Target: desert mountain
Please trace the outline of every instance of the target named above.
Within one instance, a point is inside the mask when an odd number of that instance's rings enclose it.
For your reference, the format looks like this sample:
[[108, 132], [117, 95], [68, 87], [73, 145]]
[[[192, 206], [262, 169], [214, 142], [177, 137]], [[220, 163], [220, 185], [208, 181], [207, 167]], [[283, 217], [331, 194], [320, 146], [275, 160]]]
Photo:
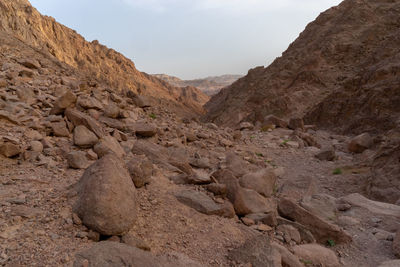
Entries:
[[210, 96], [217, 94], [221, 89], [230, 85], [243, 76], [241, 75], [228, 75], [214, 76], [201, 79], [187, 80], [183, 80], [177, 77], [164, 74], [155, 74], [154, 76], [167, 82], [175, 86], [180, 87], [186, 87], [188, 86], [197, 88], [206, 94]]
[[262, 124], [266, 115], [273, 114], [283, 118], [302, 117], [309, 123], [340, 132], [360, 133], [364, 131], [383, 132], [399, 124], [400, 104], [400, 51], [400, 38], [399, 1], [345, 0], [338, 6], [330, 9], [320, 15], [314, 22], [310, 23], [288, 49], [268, 67], [258, 67], [249, 71], [248, 75], [223, 90], [207, 103], [208, 119], [223, 125], [236, 125], [243, 121], [250, 121]]
[[105, 85], [116, 91], [128, 90], [137, 94], [149, 96], [165, 101], [173, 106], [182, 107], [183, 104], [187, 111], [202, 112], [201, 106], [209, 99], [203, 93], [193, 88], [186, 90], [172, 86], [167, 83], [147, 74], [137, 70], [133, 62], [114, 50], [108, 48], [96, 41], [88, 42], [81, 36], [74, 31], [58, 23], [51, 17], [43, 16], [26, 0], [4, 0], [0, 2], [0, 28], [2, 32], [10, 35], [10, 38], [16, 38], [34, 48], [37, 52], [51, 56], [79, 71], [83, 77], [89, 77], [94, 82], [100, 83]]

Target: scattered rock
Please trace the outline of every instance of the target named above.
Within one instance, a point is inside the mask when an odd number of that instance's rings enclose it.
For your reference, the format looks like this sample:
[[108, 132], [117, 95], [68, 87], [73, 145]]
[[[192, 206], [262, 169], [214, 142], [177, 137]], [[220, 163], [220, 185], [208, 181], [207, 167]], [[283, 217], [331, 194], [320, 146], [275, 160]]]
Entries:
[[254, 129], [254, 125], [252, 123], [248, 122], [243, 122], [239, 124], [241, 125], [240, 126], [239, 129], [242, 130], [252, 130]]
[[272, 247], [269, 237], [265, 235], [260, 235], [246, 241], [241, 247], [231, 250], [228, 255], [229, 259], [238, 263], [254, 267], [273, 267], [282, 266], [280, 253]]
[[397, 232], [393, 241], [392, 246], [393, 251], [397, 258], [400, 258], [400, 231], [397, 231]]
[[304, 266], [295, 255], [290, 252], [287, 248], [276, 243], [272, 243], [272, 247], [280, 253], [281, 257], [282, 266], [295, 267], [304, 267]]
[[123, 243], [129, 245], [129, 246], [138, 248], [146, 251], [150, 251], [151, 249], [147, 243], [141, 239], [137, 237], [133, 234], [132, 233], [128, 233], [121, 237], [122, 244]]
[[135, 124], [131, 126], [136, 134], [137, 135], [143, 137], [150, 137], [154, 136], [157, 132], [157, 130], [156, 126], [150, 123], [135, 123]]
[[172, 257], [156, 256], [148, 252], [125, 244], [114, 242], [105, 241], [94, 244], [91, 248], [76, 254], [75, 257], [74, 267], [97, 267], [101, 266], [114, 267], [128, 266], [133, 267], [188, 267], [186, 266], [200, 267], [201, 265], [190, 260], [177, 259], [176, 257]]
[[105, 116], [110, 118], [114, 118], [114, 119], [118, 117], [120, 113], [120, 110], [118, 106], [112, 103], [113, 104], [110, 104], [105, 108], [104, 113]]
[[30, 150], [32, 151], [41, 153], [43, 150], [43, 146], [42, 142], [38, 141], [31, 141], [30, 144]]
[[70, 107], [71, 106], [76, 102], [77, 98], [75, 94], [72, 91], [68, 90], [68, 91], [63, 94], [65, 95], [63, 95], [56, 100], [53, 107], [50, 112], [50, 115], [55, 115], [62, 114], [66, 108]]
[[302, 118], [292, 118], [289, 120], [288, 127], [289, 128], [293, 130], [295, 130], [299, 129], [303, 131], [305, 130], [304, 127], [304, 122]]
[[316, 244], [306, 244], [304, 245], [300, 245], [293, 247], [294, 254], [301, 260], [304, 262], [308, 262], [314, 265], [320, 266], [333, 267], [337, 267], [341, 266], [339, 262], [338, 258], [335, 253], [331, 250], [320, 245]]
[[100, 139], [98, 143], [94, 146], [93, 150], [98, 156], [100, 158], [110, 153], [114, 153], [117, 157], [122, 158], [126, 155], [125, 151], [123, 149], [115, 138], [111, 136], [104, 136], [104, 137]]
[[315, 155], [316, 158], [322, 161], [334, 161], [336, 159], [336, 155], [335, 151], [333, 147], [330, 147], [322, 149], [319, 153]]
[[175, 194], [176, 198], [182, 203], [196, 210], [201, 213], [209, 215], [217, 215], [230, 218], [234, 217], [235, 214], [232, 205], [226, 205], [222, 204], [222, 205], [216, 203], [208, 196], [204, 193], [196, 191], [190, 190], [185, 190], [179, 192]]
[[79, 151], [73, 151], [68, 154], [67, 157], [68, 166], [71, 168], [76, 169], [86, 169], [89, 165], [85, 152]]
[[74, 208], [74, 212], [78, 214], [84, 224], [91, 229], [104, 235], [119, 235], [127, 232], [136, 220], [136, 190], [127, 170], [119, 158], [112, 154], [108, 154], [89, 167], [84, 173], [78, 184], [78, 199]]
[[307, 228], [315, 237], [320, 243], [325, 244], [328, 240], [332, 240], [338, 243], [349, 243], [352, 239], [350, 235], [345, 232], [337, 226], [321, 218], [301, 207], [291, 200], [284, 198], [279, 201], [278, 209], [280, 214], [284, 217], [306, 226]]
[[75, 127], [73, 134], [73, 141], [76, 146], [83, 148], [90, 148], [97, 144], [99, 140], [96, 135], [83, 125], [79, 125]]
[[21, 153], [21, 150], [19, 146], [8, 142], [7, 142], [0, 144], [0, 154], [8, 158], [11, 158], [17, 156]]
[[240, 178], [239, 181], [240, 185], [245, 188], [254, 190], [265, 197], [269, 197], [273, 195], [275, 190], [275, 186], [277, 178], [273, 171], [271, 171], [267, 169], [263, 169], [256, 172], [253, 172], [245, 175]]
[[263, 125], [276, 125], [274, 126], [282, 128], [286, 128], [288, 127], [288, 123], [285, 121], [273, 115], [269, 115], [264, 118]]
[[363, 133], [363, 134], [357, 136], [353, 138], [350, 142], [348, 146], [348, 150], [351, 152], [356, 153], [361, 153], [365, 150], [371, 147], [373, 143], [373, 140], [371, 136], [367, 133]]
[[101, 138], [106, 135], [104, 130], [100, 124], [95, 120], [91, 117], [75, 109], [69, 108], [65, 109], [65, 114], [69, 121], [71, 121], [75, 127], [82, 125], [86, 126], [89, 130], [96, 134], [97, 137]]
[[151, 161], [149, 160], [144, 156], [140, 157], [141, 156], [135, 156], [127, 165], [129, 173], [137, 189], [138, 188], [142, 187], [145, 185], [150, 183], [150, 179], [152, 175], [153, 171], [153, 165]]

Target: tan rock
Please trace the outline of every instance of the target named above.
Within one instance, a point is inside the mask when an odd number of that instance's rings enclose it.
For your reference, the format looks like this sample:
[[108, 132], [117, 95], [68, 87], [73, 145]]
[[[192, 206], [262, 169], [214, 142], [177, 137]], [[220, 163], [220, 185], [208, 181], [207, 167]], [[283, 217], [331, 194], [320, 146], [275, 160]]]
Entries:
[[365, 150], [371, 147], [373, 143], [373, 140], [371, 136], [367, 133], [363, 133], [363, 134], [357, 136], [353, 138], [350, 142], [348, 146], [349, 151], [355, 153], [361, 153]]
[[19, 146], [8, 142], [0, 144], [0, 154], [8, 158], [11, 158], [17, 156], [21, 153], [21, 150]]
[[56, 100], [53, 107], [50, 112], [50, 114], [58, 115], [63, 113], [65, 109], [71, 106], [75, 103], [77, 99], [76, 95], [69, 90], [67, 92]]
[[256, 172], [249, 173], [241, 177], [239, 180], [240, 185], [245, 188], [254, 190], [265, 197], [269, 197], [273, 195], [277, 178], [273, 171], [267, 169], [263, 169]]
[[104, 136], [104, 137], [100, 139], [98, 143], [94, 146], [93, 150], [98, 156], [100, 158], [108, 154], [113, 153], [119, 158], [123, 158], [126, 154], [122, 147], [121, 146], [115, 138], [111, 136]]
[[104, 235], [120, 235], [128, 231], [136, 219], [136, 189], [122, 161], [113, 154], [107, 154], [102, 158], [88, 168], [84, 173], [78, 184], [78, 199], [74, 208], [74, 212], [78, 214], [84, 224], [91, 229]]
[[335, 253], [331, 250], [320, 245], [316, 244], [304, 244], [306, 245], [301, 245], [293, 247], [294, 254], [301, 260], [304, 262], [309, 262], [314, 265], [317, 265], [327, 267], [337, 267], [341, 266], [339, 262], [338, 258]]
[[84, 148], [90, 148], [97, 144], [98, 140], [97, 136], [83, 125], [79, 125], [74, 129], [73, 136], [73, 141], [75, 145]]

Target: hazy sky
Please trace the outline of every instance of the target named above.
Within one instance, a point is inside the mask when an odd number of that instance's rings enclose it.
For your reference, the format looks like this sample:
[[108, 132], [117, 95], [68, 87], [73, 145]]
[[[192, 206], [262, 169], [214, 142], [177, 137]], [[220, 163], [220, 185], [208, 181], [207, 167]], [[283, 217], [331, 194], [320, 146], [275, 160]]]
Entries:
[[285, 50], [291, 42], [295, 40], [301, 31], [323, 11], [342, 2], [339, 0], [29, 0], [43, 14], [51, 16], [63, 24], [74, 29], [90, 41], [97, 39], [102, 43], [122, 53], [133, 60], [139, 70], [149, 73], [165, 73], [187, 79], [226, 74], [245, 74], [251, 68], [262, 65], [268, 65]]

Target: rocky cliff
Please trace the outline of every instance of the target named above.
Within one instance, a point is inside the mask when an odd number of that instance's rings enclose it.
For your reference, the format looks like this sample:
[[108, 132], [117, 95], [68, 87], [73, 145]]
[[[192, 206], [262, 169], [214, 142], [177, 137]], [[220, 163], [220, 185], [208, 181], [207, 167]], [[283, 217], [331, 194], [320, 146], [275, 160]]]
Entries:
[[188, 92], [172, 86], [165, 82], [137, 70], [133, 62], [114, 50], [108, 48], [96, 41], [88, 42], [80, 35], [73, 30], [66, 27], [58, 23], [51, 17], [43, 16], [26, 0], [4, 0], [0, 2], [0, 30], [16, 38], [32, 47], [39, 52], [54, 57], [60, 61], [72, 67], [84, 76], [110, 87], [114, 91], [130, 90], [138, 94], [150, 96], [170, 102], [174, 105], [180, 106], [184, 105], [188, 111], [202, 112], [202, 105], [209, 99], [203, 93], [191, 87]]
[[330, 9], [320, 15], [314, 22], [310, 23], [288, 49], [268, 67], [258, 67], [249, 71], [248, 75], [214, 96], [206, 106], [208, 110], [207, 119], [225, 125], [235, 125], [243, 121], [263, 122], [265, 116], [272, 114], [285, 118], [302, 117], [309, 123], [341, 132], [358, 133], [365, 131], [382, 132], [392, 128], [399, 123], [400, 105], [400, 49], [400, 2], [389, 0], [380, 1], [364, 0], [345, 0], [338, 6]]

